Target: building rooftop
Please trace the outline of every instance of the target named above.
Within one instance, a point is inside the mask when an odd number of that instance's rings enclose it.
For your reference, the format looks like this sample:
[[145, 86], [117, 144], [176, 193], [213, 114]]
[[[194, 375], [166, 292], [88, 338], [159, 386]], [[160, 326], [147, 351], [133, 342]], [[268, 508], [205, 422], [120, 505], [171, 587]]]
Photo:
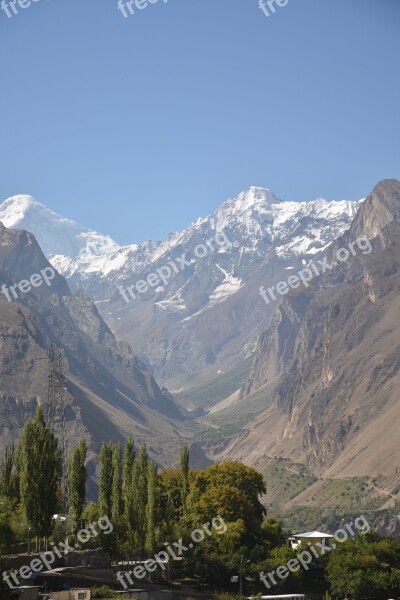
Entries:
[[318, 531], [310, 531], [312, 532], [308, 532], [296, 534], [290, 537], [301, 538], [330, 538], [334, 537], [333, 535], [326, 533]]

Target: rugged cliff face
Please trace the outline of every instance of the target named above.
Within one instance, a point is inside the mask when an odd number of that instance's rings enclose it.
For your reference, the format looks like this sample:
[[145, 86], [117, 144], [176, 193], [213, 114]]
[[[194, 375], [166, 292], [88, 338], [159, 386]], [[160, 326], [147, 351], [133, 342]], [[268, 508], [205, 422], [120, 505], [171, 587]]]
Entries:
[[281, 374], [291, 358], [296, 344], [298, 335], [310, 301], [313, 293], [304, 290], [299, 293], [285, 300], [276, 312], [268, 329], [260, 335], [249, 378], [240, 391], [240, 397], [244, 398]]
[[[241, 391], [242, 401], [250, 405], [255, 392], [260, 394], [265, 387], [266, 410], [246, 426], [246, 431], [231, 439], [217, 458], [227, 456], [244, 459], [254, 465], [262, 455], [284, 456], [306, 464], [319, 474], [333, 476], [384, 474], [396, 481], [400, 476], [400, 437], [398, 431], [400, 412], [399, 386], [400, 382], [400, 323], [398, 318], [400, 307], [400, 181], [387, 180], [380, 183], [362, 205], [349, 230], [337, 239], [325, 254], [331, 265], [339, 248], [344, 248], [362, 236], [367, 236], [372, 245], [367, 249], [366, 237], [362, 245], [364, 249], [311, 282], [309, 287], [291, 291], [280, 305], [270, 326], [260, 337], [250, 377]], [[279, 383], [272, 388], [268, 385], [274, 378]]]
[[[22, 231], [5, 229], [0, 223], [0, 362], [0, 448], [17, 437], [26, 420], [33, 415], [37, 404], [47, 405], [48, 375], [47, 351], [51, 344], [63, 348], [65, 357], [67, 434], [69, 447], [73, 448], [80, 437], [86, 436], [91, 451], [97, 450], [102, 440], [122, 440], [129, 435], [133, 435], [138, 445], [147, 441], [152, 456], [163, 463], [165, 454], [181, 445], [190, 428], [166, 390], [161, 390], [152, 376], [126, 343], [118, 342], [99, 314], [93, 301], [81, 294], [71, 294], [63, 277], [51, 268], [32, 234]], [[41, 272], [47, 274], [49, 280], [27, 292], [27, 284], [20, 284], [24, 280], [38, 283]]]

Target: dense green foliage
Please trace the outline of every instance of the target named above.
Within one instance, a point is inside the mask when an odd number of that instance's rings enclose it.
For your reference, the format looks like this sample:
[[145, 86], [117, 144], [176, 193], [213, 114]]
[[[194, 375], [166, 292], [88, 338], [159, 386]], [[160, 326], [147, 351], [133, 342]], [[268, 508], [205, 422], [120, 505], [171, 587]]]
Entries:
[[183, 516], [186, 516], [187, 506], [187, 499], [189, 491], [189, 453], [187, 445], [181, 448], [180, 455], [180, 460], [181, 486], [181, 499], [183, 512]]
[[15, 445], [12, 443], [10, 446], [6, 447], [4, 456], [0, 468], [0, 495], [7, 497], [16, 501], [19, 499], [19, 478], [13, 471], [15, 465], [16, 453]]
[[398, 597], [400, 590], [400, 540], [381, 539], [373, 534], [354, 540], [350, 540], [340, 546], [331, 554], [327, 568], [327, 578], [334, 595], [347, 595], [356, 600], [361, 600], [365, 598], [374, 598], [378, 600]]
[[106, 599], [113, 598], [118, 598], [119, 594], [113, 589], [108, 586], [104, 585], [100, 586], [95, 586], [91, 588], [91, 598], [108, 598]]
[[[186, 547], [180, 561], [170, 560], [166, 569], [157, 569], [151, 580], [174, 579], [201, 584], [224, 591], [213, 597], [227, 599], [239, 591], [238, 581], [231, 582], [232, 575], [242, 574], [244, 594], [317, 593], [327, 598], [348, 596], [352, 600], [385, 600], [389, 597], [398, 598], [400, 594], [400, 541], [381, 537], [371, 532], [337, 545], [336, 550], [313, 560], [308, 569], [302, 568], [277, 581], [269, 592], [260, 579], [260, 572], [271, 573], [285, 565], [299, 554], [286, 545], [282, 519], [268, 517], [260, 500], [267, 490], [262, 475], [254, 469], [239, 462], [231, 461], [197, 470], [189, 469], [189, 452], [186, 446], [181, 449], [179, 467], [159, 470], [149, 456], [145, 445], [136, 453], [133, 439], [127, 439], [124, 449], [115, 442], [103, 443], [99, 455], [99, 502], [86, 504], [87, 450], [84, 440], [77, 446], [69, 458], [68, 481], [70, 521], [62, 526], [51, 519], [61, 504], [61, 456], [57, 441], [44, 422], [43, 413], [39, 408], [36, 417], [25, 426], [18, 447], [11, 446], [7, 449], [0, 467], [0, 553], [5, 553], [33, 536], [63, 540], [67, 534], [77, 533], [79, 527], [109, 517], [113, 531], [101, 532], [87, 544], [102, 545], [115, 560], [128, 557], [148, 559], [179, 542]], [[113, 597], [112, 589], [100, 588], [94, 590], [93, 597]], [[8, 600], [8, 591], [4, 586], [0, 588], [0, 600]], [[200, 541], [193, 544], [195, 531], [200, 532]]]
[[53, 529], [53, 516], [59, 509], [59, 492], [62, 464], [61, 452], [58, 446], [58, 441], [45, 422], [42, 408], [38, 407], [35, 418], [26, 424], [22, 433], [18, 449], [18, 464], [19, 470], [21, 507], [36, 536], [41, 538], [50, 536]]
[[86, 490], [87, 470], [85, 464], [87, 452], [86, 441], [83, 438], [75, 449], [69, 461], [68, 476], [68, 487], [70, 511], [74, 524], [76, 532], [77, 531], [81, 522], [84, 508], [86, 503]]
[[99, 456], [100, 470], [99, 493], [99, 504], [100, 512], [107, 515], [111, 516], [112, 512], [113, 490], [113, 452], [114, 444], [111, 442], [105, 445], [103, 442]]

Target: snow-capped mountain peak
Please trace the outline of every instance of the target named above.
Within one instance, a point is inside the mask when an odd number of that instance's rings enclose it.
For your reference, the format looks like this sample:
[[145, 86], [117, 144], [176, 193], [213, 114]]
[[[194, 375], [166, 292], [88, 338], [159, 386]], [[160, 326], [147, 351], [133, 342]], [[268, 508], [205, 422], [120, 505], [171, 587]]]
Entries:
[[[200, 218], [185, 229], [169, 235], [163, 242], [148, 241], [121, 247], [110, 237], [92, 230], [70, 219], [62, 217], [28, 195], [17, 195], [7, 199], [0, 207], [0, 219], [6, 227], [26, 229], [34, 234], [48, 259], [70, 282], [72, 288], [81, 288], [98, 298], [100, 284], [109, 290], [111, 280], [121, 283], [134, 274], [138, 277], [152, 267], [185, 249], [189, 254], [197, 244], [202, 243], [215, 233], [224, 231], [234, 248], [240, 250], [240, 257], [233, 251], [219, 250], [228, 254], [224, 266], [231, 277], [236, 278], [239, 264], [242, 271], [237, 280], [243, 277], [245, 271], [264, 261], [271, 250], [278, 256], [289, 258], [301, 254], [312, 254], [324, 248], [349, 226], [359, 206], [359, 202], [349, 201], [327, 201], [320, 197], [313, 201], [297, 202], [283, 201], [267, 188], [252, 186], [223, 203], [210, 215]], [[218, 275], [215, 279], [215, 288], [222, 284]]]
[[67, 276], [73, 271], [76, 257], [90, 270], [97, 270], [104, 262], [104, 257], [118, 251], [120, 246], [109, 236], [98, 233], [82, 225], [71, 219], [63, 217], [52, 211], [29, 195], [15, 195], [4, 201], [0, 206], [0, 220], [8, 228], [28, 230], [35, 235], [45, 255], [60, 272]]
[[[269, 189], [253, 186], [220, 205], [213, 213], [198, 219], [183, 230], [172, 234], [162, 241], [148, 241], [121, 247], [108, 236], [96, 232], [72, 220], [61, 217], [29, 196], [13, 196], [0, 205], [0, 220], [8, 227], [26, 229], [34, 234], [50, 262], [66, 277], [72, 291], [82, 289], [97, 300], [99, 310], [115, 333], [130, 343], [144, 356], [149, 357], [159, 379], [168, 385], [180, 385], [190, 380], [197, 371], [206, 366], [211, 377], [221, 364], [223, 369], [243, 356], [271, 315], [260, 302], [259, 285], [273, 285], [287, 276], [287, 271], [326, 248], [349, 227], [360, 205], [357, 201], [327, 201], [321, 198], [307, 202], [290, 202], [280, 199]], [[159, 272], [169, 274], [166, 281], [159, 280], [153, 287], [145, 282]], [[227, 245], [216, 243], [217, 233], [228, 241]], [[181, 256], [185, 259], [182, 270], [179, 266]], [[146, 288], [143, 293], [138, 291], [138, 284]]]
[[264, 213], [271, 210], [272, 206], [283, 202], [270, 189], [261, 187], [251, 186], [251, 187], [240, 193], [235, 197], [226, 201], [217, 209], [217, 213], [222, 212], [227, 215], [241, 217], [239, 216], [253, 212]]
[[260, 210], [270, 209], [273, 204], [278, 204], [283, 201], [275, 195], [270, 189], [261, 187], [251, 186], [249, 189], [241, 193], [233, 199], [228, 201], [221, 206], [226, 209], [229, 205], [233, 207], [233, 212], [241, 213], [249, 209]]

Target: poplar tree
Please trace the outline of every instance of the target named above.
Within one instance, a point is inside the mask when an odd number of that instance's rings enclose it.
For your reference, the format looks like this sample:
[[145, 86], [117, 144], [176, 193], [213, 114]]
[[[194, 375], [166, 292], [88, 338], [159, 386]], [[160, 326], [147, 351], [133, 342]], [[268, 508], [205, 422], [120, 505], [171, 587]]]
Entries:
[[58, 441], [45, 422], [42, 407], [37, 407], [35, 418], [26, 424], [21, 435], [18, 453], [20, 472], [20, 487], [21, 505], [30, 524], [36, 536], [47, 538], [53, 531], [53, 516], [59, 508], [59, 499], [58, 494], [60, 487], [62, 468], [62, 456]]
[[120, 523], [123, 511], [122, 484], [122, 453], [120, 444], [114, 444], [112, 452], [112, 493], [112, 505], [111, 512], [113, 525], [116, 526]]
[[175, 508], [173, 498], [173, 494], [172, 490], [167, 490], [167, 498], [165, 510], [165, 533], [167, 537], [171, 535], [173, 530], [174, 521], [175, 513]]
[[112, 501], [113, 479], [113, 446], [112, 442], [107, 444], [103, 442], [99, 456], [100, 469], [99, 486], [99, 507], [101, 514], [106, 516], [111, 517], [112, 513]]
[[135, 518], [136, 522], [135, 526], [141, 557], [143, 554], [146, 541], [146, 520], [148, 489], [148, 455], [145, 443], [140, 450], [138, 459], [135, 463], [133, 482], [133, 493]]
[[0, 468], [0, 494], [3, 495], [12, 500], [18, 500], [19, 494], [19, 479], [17, 474], [13, 472], [16, 461], [16, 451], [14, 443], [12, 443], [6, 447], [4, 456]]
[[186, 445], [180, 449], [180, 461], [181, 483], [181, 496], [182, 502], [183, 516], [186, 517], [186, 513], [187, 499], [189, 491], [189, 453], [188, 446]]
[[146, 548], [149, 554], [154, 554], [156, 543], [155, 537], [156, 521], [156, 514], [157, 506], [156, 508], [157, 488], [157, 467], [155, 463], [149, 463], [148, 468], [148, 481], [147, 504], [146, 515], [147, 517]]
[[123, 475], [123, 483], [122, 487], [123, 493], [123, 497], [124, 515], [128, 531], [129, 540], [132, 546], [134, 532], [135, 522], [134, 497], [133, 484], [135, 458], [134, 440], [130, 437], [126, 442], [124, 452]]
[[82, 516], [86, 501], [86, 493], [87, 471], [85, 464], [87, 453], [87, 448], [85, 440], [83, 438], [74, 450], [69, 462], [68, 477], [68, 484], [69, 496], [71, 515], [74, 522], [75, 531], [77, 530], [82, 519]]
[[123, 473], [123, 492], [124, 504], [126, 504], [128, 498], [132, 488], [133, 470], [135, 459], [134, 441], [132, 437], [129, 437], [125, 444], [124, 452]]

